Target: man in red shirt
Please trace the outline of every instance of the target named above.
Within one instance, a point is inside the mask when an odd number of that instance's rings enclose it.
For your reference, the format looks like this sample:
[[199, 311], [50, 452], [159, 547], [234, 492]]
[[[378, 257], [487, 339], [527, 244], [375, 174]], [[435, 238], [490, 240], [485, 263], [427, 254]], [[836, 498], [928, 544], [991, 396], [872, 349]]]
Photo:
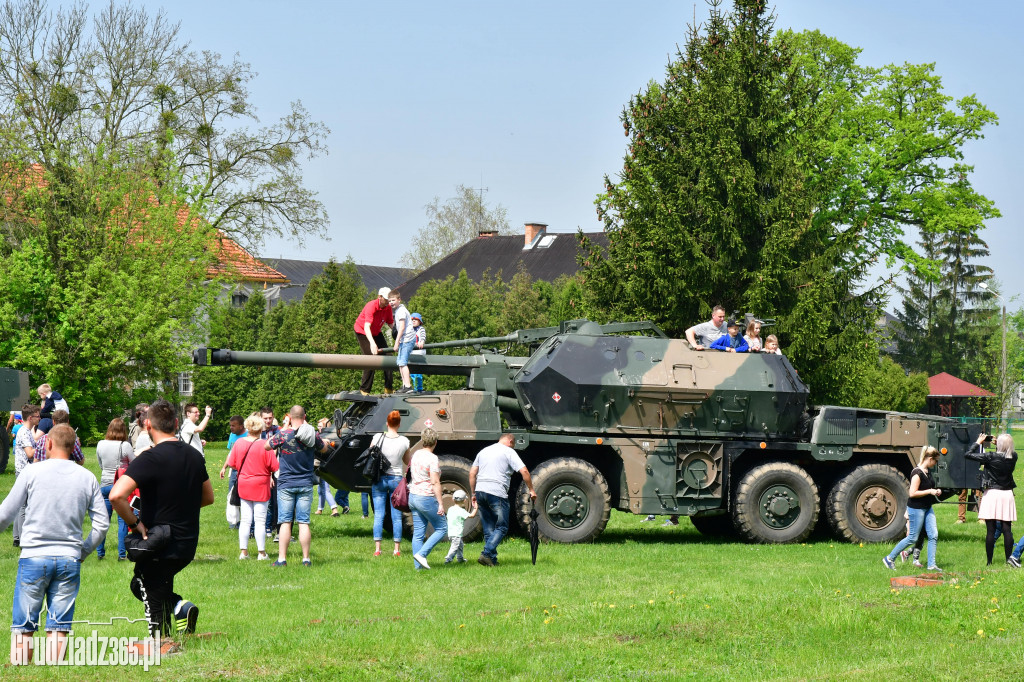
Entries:
[[[354, 324], [354, 329], [363, 355], [377, 355], [381, 349], [387, 349], [388, 345], [382, 333], [383, 324], [394, 325], [393, 313], [388, 300], [390, 289], [384, 286], [379, 290], [377, 299], [367, 302]], [[361, 379], [360, 390], [364, 395], [368, 395], [372, 389], [374, 377], [374, 370], [363, 370]], [[393, 371], [384, 370], [384, 385], [386, 393], [391, 393], [393, 384]]]

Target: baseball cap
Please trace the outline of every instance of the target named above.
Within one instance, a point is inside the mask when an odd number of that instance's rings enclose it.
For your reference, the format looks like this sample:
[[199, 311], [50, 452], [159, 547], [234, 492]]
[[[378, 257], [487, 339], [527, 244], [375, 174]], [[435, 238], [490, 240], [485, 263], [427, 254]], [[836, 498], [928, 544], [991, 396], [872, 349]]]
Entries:
[[452, 495], [452, 500], [459, 502], [466, 500], [467, 498], [465, 491], [461, 490], [456, 490]]
[[387, 287], [383, 287], [378, 290], [378, 295], [385, 298], [389, 297], [390, 293], [391, 293], [391, 289]]

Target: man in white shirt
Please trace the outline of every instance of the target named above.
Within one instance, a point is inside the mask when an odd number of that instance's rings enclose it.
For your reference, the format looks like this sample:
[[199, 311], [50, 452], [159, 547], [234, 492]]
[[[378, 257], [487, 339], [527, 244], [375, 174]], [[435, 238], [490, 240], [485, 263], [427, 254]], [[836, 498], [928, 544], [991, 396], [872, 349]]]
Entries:
[[185, 406], [185, 419], [182, 424], [179, 434], [180, 440], [194, 448], [205, 458], [204, 447], [206, 443], [199, 435], [206, 428], [212, 413], [212, 407], [208, 406], [205, 407], [205, 415], [200, 422], [200, 412], [198, 407], [195, 403], [190, 403]]
[[689, 327], [685, 333], [687, 339], [693, 350], [704, 350], [720, 337], [728, 333], [727, 326], [725, 320], [726, 314], [724, 308], [719, 305], [714, 307], [711, 321]]
[[483, 566], [498, 566], [496, 547], [507, 533], [509, 516], [508, 490], [511, 477], [516, 471], [520, 473], [529, 490], [531, 498], [537, 498], [529, 471], [512, 446], [514, 442], [513, 434], [507, 433], [502, 435], [498, 442], [486, 447], [479, 452], [470, 469], [469, 481], [473, 500], [479, 510], [485, 545], [477, 562]]

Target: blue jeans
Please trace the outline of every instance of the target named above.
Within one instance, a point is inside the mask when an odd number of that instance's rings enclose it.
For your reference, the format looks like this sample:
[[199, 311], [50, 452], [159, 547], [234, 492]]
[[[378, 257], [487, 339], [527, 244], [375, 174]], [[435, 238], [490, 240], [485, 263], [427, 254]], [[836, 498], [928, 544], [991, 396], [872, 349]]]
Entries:
[[281, 524], [286, 523], [309, 524], [312, 504], [313, 488], [309, 487], [282, 489], [277, 490], [278, 504], [278, 520]]
[[1012, 556], [1018, 560], [1020, 560], [1022, 553], [1024, 553], [1024, 534], [1022, 534], [1013, 549]]
[[[413, 555], [427, 556], [438, 542], [445, 538], [447, 532], [447, 524], [445, 515], [438, 513], [438, 504], [434, 496], [409, 494], [409, 502], [413, 523], [412, 545]], [[428, 538], [424, 539], [428, 523], [433, 525], [434, 531]], [[418, 571], [420, 567], [413, 559], [414, 566]]]
[[508, 532], [509, 510], [509, 505], [507, 497], [499, 496], [477, 490], [476, 496], [485, 543], [481, 555], [489, 558], [497, 564], [497, 546]]
[[384, 515], [390, 507], [393, 529], [393, 539], [396, 543], [401, 541], [402, 533], [402, 512], [390, 506], [390, 495], [397, 487], [403, 476], [395, 475], [383, 475], [379, 481], [372, 486], [372, 493], [374, 514], [373, 529], [373, 536], [375, 541], [381, 540], [383, 536]]
[[[336, 503], [344, 508], [349, 508], [349, 491], [341, 489], [336, 489], [334, 498]], [[369, 515], [370, 508], [369, 501], [369, 493], [361, 493], [361, 501], [362, 515], [365, 517]]]
[[45, 597], [47, 605], [46, 631], [71, 631], [76, 597], [79, 591], [81, 562], [74, 558], [55, 556], [19, 559], [13, 600], [12, 621], [12, 632], [35, 632], [38, 628], [40, 612]]
[[917, 540], [923, 527], [927, 535], [928, 540], [927, 547], [927, 567], [934, 567], [938, 533], [935, 514], [933, 508], [923, 509], [908, 508], [910, 530], [907, 536], [901, 540], [888, 556], [889, 560], [895, 560], [902, 550], [914, 544]]
[[[317, 487], [318, 493], [318, 510], [323, 511], [326, 502], [330, 501], [332, 502], [331, 507], [335, 509], [337, 503], [333, 498], [329, 496], [329, 486], [326, 480], [320, 479]], [[348, 506], [347, 504], [343, 506]]]
[[[113, 484], [109, 484], [101, 487], [100, 489], [107, 511], [108, 519], [112, 513], [112, 506], [109, 500], [109, 493], [113, 486]], [[96, 551], [97, 557], [101, 558], [105, 557], [105, 544], [106, 538], [104, 537], [103, 541], [97, 546]]]

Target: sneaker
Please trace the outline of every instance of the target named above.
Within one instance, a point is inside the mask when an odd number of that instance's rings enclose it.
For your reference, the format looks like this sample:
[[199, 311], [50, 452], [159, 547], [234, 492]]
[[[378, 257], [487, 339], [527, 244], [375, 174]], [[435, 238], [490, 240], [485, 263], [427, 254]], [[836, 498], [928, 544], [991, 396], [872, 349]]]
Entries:
[[429, 570], [430, 568], [426, 558], [419, 554], [414, 554], [413, 557], [415, 562], [424, 568]]
[[934, 566], [928, 566], [927, 570], [934, 572], [941, 573], [945, 572], [940, 567], [932, 565]]
[[287, 564], [286, 560], [282, 561], [283, 560], [275, 560], [272, 565], [274, 567], [282, 567], [287, 566]]
[[269, 555], [266, 553], [262, 553], [257, 556], [257, 561], [265, 561], [270, 559]]
[[240, 553], [239, 560], [245, 560], [250, 558], [249, 554], [244, 551]]
[[[333, 517], [337, 517], [340, 515], [338, 509], [336, 508], [332, 510], [331, 516]], [[345, 513], [347, 513], [347, 507]]]
[[913, 566], [919, 568], [923, 568], [923, 564], [917, 559], [914, 559], [913, 564]]
[[174, 613], [177, 632], [187, 634], [194, 634], [195, 633], [199, 610], [195, 604], [189, 601], [182, 600], [177, 605]]
[[[346, 515], [350, 513], [350, 508], [347, 506], [343, 507], [342, 506], [342, 511], [341, 513]], [[337, 515], [336, 511], [333, 515]]]
[[478, 563], [484, 566], [494, 567], [497, 564], [490, 558], [482, 554], [478, 558]]
[[369, 518], [368, 515], [364, 514], [363, 516], [362, 514], [362, 519], [367, 519]]
[[884, 564], [887, 568], [891, 570], [895, 570], [895, 562], [887, 556], [882, 559]]
[[311, 560], [309, 559], [303, 559], [301, 564], [305, 567], [311, 567]]
[[966, 520], [962, 519], [958, 519], [955, 523], [956, 524], [964, 524]]
[[1016, 556], [1012, 555], [1007, 559], [1007, 565], [1016, 568], [1021, 568], [1021, 562]]
[[453, 558], [451, 557], [446, 557], [444, 561], [444, 564], [450, 564], [453, 560]]
[[18, 548], [16, 547], [20, 547], [20, 540], [18, 539], [14, 539], [13, 542], [13, 547]]
[[279, 536], [275, 534], [273, 537], [273, 542], [275, 543], [279, 543], [280, 541]]
[[656, 516], [654, 514], [650, 514], [645, 518], [641, 520], [641, 522], [645, 522], [652, 521], [656, 520]]
[[373, 556], [381, 556], [382, 553], [381, 550], [375, 550], [373, 554]]
[[900, 554], [901, 563], [906, 563], [907, 559], [909, 558], [910, 554], [907, 550], [902, 550]]
[[466, 563], [466, 559], [462, 557], [459, 557], [457, 560], [458, 563]]

